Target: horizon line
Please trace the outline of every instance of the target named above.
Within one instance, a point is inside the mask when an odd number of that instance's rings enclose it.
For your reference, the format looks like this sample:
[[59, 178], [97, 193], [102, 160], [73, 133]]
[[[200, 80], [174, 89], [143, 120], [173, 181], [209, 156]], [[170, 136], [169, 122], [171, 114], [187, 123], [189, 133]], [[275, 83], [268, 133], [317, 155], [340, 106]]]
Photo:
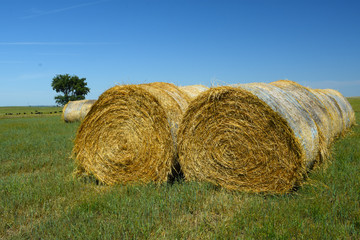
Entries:
[[120, 44], [119, 42], [0, 42], [0, 45], [115, 45]]

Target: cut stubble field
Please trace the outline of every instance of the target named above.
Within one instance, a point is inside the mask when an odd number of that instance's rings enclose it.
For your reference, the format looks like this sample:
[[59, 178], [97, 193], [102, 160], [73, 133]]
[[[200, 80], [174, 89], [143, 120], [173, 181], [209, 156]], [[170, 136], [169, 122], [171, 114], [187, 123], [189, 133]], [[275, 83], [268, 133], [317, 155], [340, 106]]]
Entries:
[[[94, 179], [89, 178], [80, 180], [73, 177], [75, 163], [70, 157], [76, 132], [79, 123], [66, 124], [61, 119], [60, 114], [32, 117], [2, 117], [6, 112], [0, 112], [0, 239], [177, 239], [227, 239], [242, 238], [261, 239], [265, 238], [296, 239], [360, 239], [360, 98], [348, 98], [356, 114], [357, 123], [347, 135], [335, 141], [331, 148], [331, 164], [312, 171], [304, 186], [292, 193], [283, 195], [264, 195], [229, 191], [207, 183], [177, 181], [173, 183], [140, 185], [112, 186], [98, 185]], [[5, 109], [10, 112], [18, 110]]]

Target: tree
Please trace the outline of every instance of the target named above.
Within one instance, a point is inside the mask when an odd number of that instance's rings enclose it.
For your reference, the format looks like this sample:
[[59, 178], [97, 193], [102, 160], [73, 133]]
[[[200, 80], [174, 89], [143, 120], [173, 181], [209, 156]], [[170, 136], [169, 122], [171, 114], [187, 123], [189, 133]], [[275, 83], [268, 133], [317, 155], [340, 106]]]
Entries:
[[61, 105], [65, 105], [68, 101], [81, 100], [85, 99], [85, 95], [89, 93], [91, 89], [87, 87], [86, 78], [79, 78], [79, 77], [75, 75], [71, 76], [68, 74], [62, 75], [58, 74], [52, 79], [52, 83], [51, 85], [53, 89], [54, 90], [59, 93], [60, 92], [64, 94], [62, 95], [57, 95], [55, 98], [57, 104]]

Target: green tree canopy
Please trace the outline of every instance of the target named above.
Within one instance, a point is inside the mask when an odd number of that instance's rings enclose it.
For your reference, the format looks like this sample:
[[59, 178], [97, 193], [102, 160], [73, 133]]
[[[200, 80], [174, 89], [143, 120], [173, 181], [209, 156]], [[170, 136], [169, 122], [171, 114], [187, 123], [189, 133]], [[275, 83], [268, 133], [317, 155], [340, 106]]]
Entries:
[[54, 90], [59, 93], [60, 92], [64, 94], [58, 95], [55, 97], [56, 103], [60, 105], [65, 105], [68, 101], [81, 100], [85, 99], [85, 95], [86, 95], [90, 92], [90, 88], [87, 87], [86, 78], [79, 78], [78, 76], [74, 75], [70, 76], [69, 74], [65, 74], [65, 75], [58, 74], [52, 79], [52, 83], [51, 85], [53, 89]]

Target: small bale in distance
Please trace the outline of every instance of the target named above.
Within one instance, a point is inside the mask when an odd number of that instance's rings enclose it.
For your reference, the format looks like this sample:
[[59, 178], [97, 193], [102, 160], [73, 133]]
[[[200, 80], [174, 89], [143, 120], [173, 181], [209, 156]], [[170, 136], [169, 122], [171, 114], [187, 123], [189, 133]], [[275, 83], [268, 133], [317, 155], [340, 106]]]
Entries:
[[78, 100], [76, 101], [69, 101], [63, 108], [62, 118], [65, 122], [69, 122], [82, 121], [85, 117], [94, 103], [97, 101], [95, 100]]

